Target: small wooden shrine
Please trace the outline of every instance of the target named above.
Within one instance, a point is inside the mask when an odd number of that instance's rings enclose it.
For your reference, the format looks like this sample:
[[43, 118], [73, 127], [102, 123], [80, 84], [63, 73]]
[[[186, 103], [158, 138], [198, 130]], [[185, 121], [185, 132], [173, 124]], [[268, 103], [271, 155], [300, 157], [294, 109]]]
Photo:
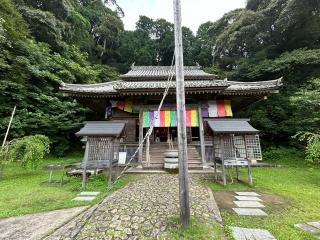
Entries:
[[[177, 138], [176, 100], [175, 93], [176, 89], [175, 74], [170, 67], [158, 66], [133, 66], [128, 73], [120, 76], [120, 80], [97, 84], [80, 85], [63, 83], [60, 90], [66, 95], [75, 99], [81, 104], [93, 110], [91, 118], [96, 121], [126, 121], [125, 127], [120, 137], [120, 151], [126, 152], [126, 158], [130, 159], [152, 123], [155, 126], [152, 136], [148, 139], [147, 144], [140, 147], [139, 156], [135, 159], [135, 163], [150, 168], [163, 167], [164, 163], [163, 153], [170, 148], [176, 148]], [[218, 156], [214, 139], [220, 138], [220, 133], [215, 131], [214, 126], [218, 123], [241, 127], [237, 121], [221, 121], [225, 120], [231, 120], [237, 111], [244, 109], [254, 102], [265, 99], [272, 94], [278, 93], [279, 89], [282, 84], [280, 79], [256, 82], [240, 82], [217, 79], [217, 76], [206, 73], [199, 67], [184, 67], [185, 81], [186, 104], [189, 168], [201, 168], [207, 165], [213, 165]], [[239, 156], [249, 158], [257, 150], [250, 150], [249, 145], [253, 141], [259, 141], [256, 133], [241, 135], [236, 132], [229, 135], [223, 135], [226, 157], [232, 156], [235, 160]], [[174, 77], [170, 85], [169, 93], [160, 112], [156, 111], [168, 82], [168, 78], [172, 73]], [[248, 143], [245, 152], [243, 150], [244, 142]], [[262, 156], [255, 155], [254, 160], [259, 160]], [[248, 121], [244, 121], [249, 125]]]
[[80, 131], [75, 134], [80, 137], [84, 137], [86, 142], [84, 158], [82, 163], [80, 167], [83, 171], [83, 182], [82, 180], [83, 189], [85, 189], [86, 185], [87, 170], [104, 169], [108, 175], [108, 183], [110, 187], [112, 182], [113, 167], [118, 167], [119, 154], [119, 150], [120, 146], [119, 141], [120, 136], [122, 133], [126, 122], [103, 121], [105, 122], [86, 122], [84, 127]]

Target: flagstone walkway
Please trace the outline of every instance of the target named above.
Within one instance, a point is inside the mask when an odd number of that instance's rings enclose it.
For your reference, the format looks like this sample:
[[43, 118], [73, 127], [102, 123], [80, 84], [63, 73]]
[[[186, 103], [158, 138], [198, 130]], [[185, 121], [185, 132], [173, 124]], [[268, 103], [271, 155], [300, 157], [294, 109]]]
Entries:
[[[178, 175], [160, 174], [142, 176], [140, 180], [131, 183], [106, 198], [100, 206], [94, 212], [92, 208], [58, 230], [46, 239], [145, 239], [157, 239], [165, 233], [172, 218], [179, 216], [179, 197], [178, 193], [179, 189], [178, 179]], [[195, 177], [190, 177], [190, 192], [191, 212], [193, 216], [210, 224], [221, 218], [220, 214], [212, 194], [209, 189], [200, 183]], [[92, 216], [88, 219], [92, 212]]]
[[310, 234], [316, 235], [314, 236], [318, 239], [320, 239], [320, 221], [316, 221], [318, 222], [311, 222], [300, 224], [296, 224], [295, 227], [307, 232], [312, 233]]
[[61, 226], [88, 208], [86, 207], [80, 207], [58, 210], [33, 214], [23, 216], [0, 219], [0, 240], [17, 240], [36, 239], [40, 239]]

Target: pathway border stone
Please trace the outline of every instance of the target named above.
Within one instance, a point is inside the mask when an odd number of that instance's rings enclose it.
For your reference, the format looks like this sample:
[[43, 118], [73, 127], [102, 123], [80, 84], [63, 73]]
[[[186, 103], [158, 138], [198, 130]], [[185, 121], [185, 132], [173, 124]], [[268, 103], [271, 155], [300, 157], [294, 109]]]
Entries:
[[254, 196], [258, 197], [262, 195], [259, 194], [254, 192], [235, 192], [237, 195], [242, 196]]
[[255, 229], [245, 228], [235, 227], [231, 227], [235, 240], [276, 240], [276, 239], [269, 231], [262, 229]]
[[240, 201], [264, 201], [258, 197], [252, 196], [235, 196], [236, 199]]
[[267, 216], [268, 214], [262, 210], [257, 208], [232, 208], [238, 215], [245, 216]]
[[296, 224], [294, 225], [295, 227], [307, 232], [308, 232], [316, 236], [318, 240], [319, 238], [320, 240], [320, 221], [318, 222], [311, 222], [300, 224]]
[[46, 236], [56, 229], [60, 227], [87, 209], [89, 207], [86, 206], [82, 207], [58, 210], [47, 212], [32, 214], [16, 217], [12, 217], [4, 219], [0, 219], [0, 239], [7, 240], [17, 240], [36, 239], [40, 239]]
[[[112, 194], [106, 198], [98, 205], [96, 205], [46, 238], [48, 240], [62, 240], [76, 239], [80, 240], [89, 239], [158, 239], [166, 236], [166, 231], [173, 218], [179, 217], [179, 188], [178, 175], [166, 174], [158, 174], [154, 175], [142, 175], [138, 181], [132, 182]], [[213, 224], [220, 218], [215, 202], [207, 188], [199, 180], [199, 176], [195, 177], [191, 175], [189, 184], [190, 188], [190, 197], [191, 215], [195, 218], [208, 224]]]
[[265, 206], [258, 201], [234, 201], [234, 203], [238, 206], [236, 207], [245, 208], [264, 208]]
[[82, 192], [78, 195], [83, 196], [96, 196], [100, 194], [100, 192]]
[[78, 196], [72, 199], [74, 201], [92, 201], [96, 199], [96, 197], [94, 196]]

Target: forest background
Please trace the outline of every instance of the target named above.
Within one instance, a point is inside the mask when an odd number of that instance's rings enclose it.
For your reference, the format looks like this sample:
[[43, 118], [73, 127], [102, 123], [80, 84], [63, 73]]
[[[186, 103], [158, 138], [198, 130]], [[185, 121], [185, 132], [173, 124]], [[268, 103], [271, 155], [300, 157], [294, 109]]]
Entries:
[[[17, 111], [10, 134], [10, 139], [23, 137], [28, 135], [43, 134], [51, 138], [53, 152], [58, 155], [62, 155], [73, 146], [74, 133], [92, 113], [72, 100], [63, 96], [59, 90], [60, 82], [83, 84], [88, 83], [99, 83], [117, 79], [119, 74], [128, 71], [132, 63], [139, 65], [170, 65], [174, 49], [173, 32], [173, 24], [163, 19], [154, 20], [141, 15], [134, 31], [125, 31], [121, 17], [124, 13], [114, 0], [105, 1], [95, 0], [0, 0], [0, 139], [3, 139], [13, 107], [17, 104]], [[259, 102], [238, 113], [238, 116], [250, 117], [254, 126], [261, 130], [263, 143], [269, 146], [298, 146], [298, 141], [291, 137], [300, 132], [320, 133], [320, 0], [248, 0], [245, 8], [231, 11], [215, 22], [208, 22], [201, 25], [196, 34], [186, 27], [183, 28], [183, 38], [186, 66], [199, 64], [208, 72], [218, 74], [220, 78], [239, 81], [262, 81], [284, 77], [280, 94], [272, 96], [268, 100]]]

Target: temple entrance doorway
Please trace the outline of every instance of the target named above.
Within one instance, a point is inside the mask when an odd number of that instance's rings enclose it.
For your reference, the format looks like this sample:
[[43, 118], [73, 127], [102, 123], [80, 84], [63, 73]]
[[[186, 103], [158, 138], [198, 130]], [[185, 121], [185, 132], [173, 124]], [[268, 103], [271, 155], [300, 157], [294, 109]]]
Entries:
[[169, 143], [170, 141], [173, 143], [177, 142], [177, 128], [175, 127], [158, 127], [156, 128], [155, 128], [153, 133], [154, 137], [154, 143]]

